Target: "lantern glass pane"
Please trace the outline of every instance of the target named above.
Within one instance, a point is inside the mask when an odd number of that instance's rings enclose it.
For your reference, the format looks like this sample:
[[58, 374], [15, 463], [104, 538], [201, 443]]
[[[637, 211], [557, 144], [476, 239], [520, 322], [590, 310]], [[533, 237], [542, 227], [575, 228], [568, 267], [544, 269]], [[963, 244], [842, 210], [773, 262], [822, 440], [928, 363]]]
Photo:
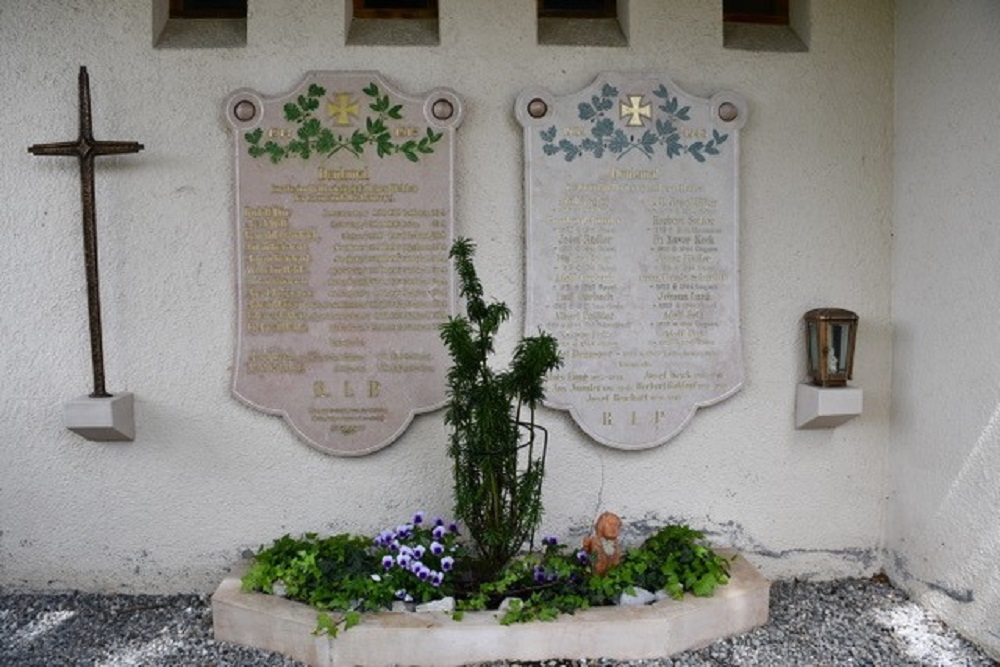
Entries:
[[807, 323], [808, 337], [808, 361], [810, 374], [816, 375], [819, 369], [819, 354], [818, 331], [815, 322], [811, 321]]
[[831, 369], [835, 372], [842, 373], [846, 372], [848, 351], [849, 347], [849, 324], [831, 324], [831, 357], [829, 361]]

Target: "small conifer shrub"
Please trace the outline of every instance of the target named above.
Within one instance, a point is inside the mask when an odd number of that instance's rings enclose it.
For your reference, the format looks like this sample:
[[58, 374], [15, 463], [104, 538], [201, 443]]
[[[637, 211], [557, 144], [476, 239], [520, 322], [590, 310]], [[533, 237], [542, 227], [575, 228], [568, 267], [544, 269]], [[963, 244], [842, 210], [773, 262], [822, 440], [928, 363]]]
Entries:
[[535, 409], [544, 396], [544, 376], [562, 364], [556, 339], [543, 332], [520, 339], [507, 370], [497, 371], [488, 363], [494, 351], [494, 338], [501, 324], [511, 316], [506, 303], [486, 300], [473, 263], [475, 245], [466, 238], [455, 239], [450, 252], [459, 280], [459, 290], [466, 303], [466, 316], [451, 317], [441, 328], [441, 337], [451, 355], [452, 365], [448, 374], [448, 402], [445, 421], [451, 428], [449, 453], [454, 465], [455, 514], [467, 529], [477, 557], [476, 575], [487, 580], [494, 578], [531, 538], [542, 517], [542, 491], [547, 433], [535, 423]]

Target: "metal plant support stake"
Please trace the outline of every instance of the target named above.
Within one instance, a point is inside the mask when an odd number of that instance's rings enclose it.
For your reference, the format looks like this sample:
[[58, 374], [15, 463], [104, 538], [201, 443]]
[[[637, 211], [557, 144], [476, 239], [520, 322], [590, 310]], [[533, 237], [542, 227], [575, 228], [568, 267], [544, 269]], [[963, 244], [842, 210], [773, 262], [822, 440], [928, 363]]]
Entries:
[[91, 349], [94, 389], [90, 396], [94, 398], [106, 398], [111, 396], [105, 388], [101, 316], [98, 270], [98, 255], [94, 177], [94, 160], [96, 156], [136, 153], [145, 148], [141, 143], [126, 141], [96, 141], [93, 136], [89, 79], [86, 68], [81, 66], [79, 74], [79, 138], [74, 141], [30, 145], [28, 151], [35, 155], [76, 156], [80, 166], [83, 229]]

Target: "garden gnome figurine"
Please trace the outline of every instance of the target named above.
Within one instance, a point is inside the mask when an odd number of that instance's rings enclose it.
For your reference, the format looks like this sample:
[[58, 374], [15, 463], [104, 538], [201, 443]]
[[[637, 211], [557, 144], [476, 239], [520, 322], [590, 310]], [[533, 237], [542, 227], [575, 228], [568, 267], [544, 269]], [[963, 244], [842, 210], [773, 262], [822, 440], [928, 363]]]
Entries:
[[604, 512], [596, 519], [594, 534], [584, 538], [583, 543], [584, 550], [595, 556], [593, 568], [596, 575], [603, 576], [610, 569], [619, 564], [622, 556], [620, 541], [621, 520], [616, 514], [609, 512]]

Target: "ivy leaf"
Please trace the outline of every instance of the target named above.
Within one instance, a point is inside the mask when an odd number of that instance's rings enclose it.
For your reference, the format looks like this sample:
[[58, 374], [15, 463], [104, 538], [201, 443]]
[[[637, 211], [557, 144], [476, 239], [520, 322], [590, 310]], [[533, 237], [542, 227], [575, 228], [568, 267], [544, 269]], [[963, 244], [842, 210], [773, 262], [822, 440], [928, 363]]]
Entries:
[[551, 126], [549, 129], [540, 131], [540, 136], [543, 141], [548, 142], [554, 142], [557, 132], [556, 126]]
[[402, 115], [401, 111], [402, 109], [402, 105], [396, 105], [388, 110], [387, 114], [394, 119], [401, 119]]
[[615, 129], [613, 120], [607, 118], [603, 118], [596, 123], [592, 129], [592, 133], [595, 138], [599, 139], [610, 136], [614, 133]]
[[606, 111], [612, 109], [614, 105], [614, 101], [611, 97], [606, 97], [594, 105], [600, 111]]
[[300, 105], [306, 112], [313, 111], [319, 108], [320, 103], [318, 98], [310, 97], [303, 101], [300, 97]]
[[376, 97], [380, 94], [377, 85], [373, 82], [367, 87], [363, 88], [363, 92], [367, 95], [371, 97]]
[[[690, 120], [689, 114], [690, 106], [686, 106], [676, 111], [676, 117], [681, 120]], [[677, 103], [676, 97], [674, 100], [675, 107]]]
[[286, 103], [283, 108], [285, 119], [291, 122], [299, 121], [302, 118], [303, 114], [299, 107], [292, 103]]
[[604, 84], [601, 91], [601, 95], [608, 98], [613, 98], [617, 97], [619, 93], [617, 89], [609, 84]]
[[323, 96], [326, 92], [325, 88], [317, 84], [313, 83], [308, 88], [307, 94], [311, 97], [319, 98]]
[[716, 130], [713, 129], [713, 138], [718, 146], [724, 143], [728, 138], [728, 134], [721, 134]]
[[667, 136], [676, 133], [676, 127], [669, 120], [657, 119], [655, 125], [658, 134], [662, 136]]
[[652, 155], [655, 147], [658, 141], [658, 136], [648, 129], [639, 141], [642, 148], [647, 154]]
[[262, 147], [257, 145], [253, 145], [249, 147], [248, 152], [251, 157], [256, 158], [263, 156], [267, 151]]
[[668, 157], [672, 158], [680, 155], [683, 151], [683, 145], [680, 143], [678, 135], [676, 133], [667, 137], [667, 151]]
[[282, 148], [275, 143], [269, 141], [264, 145], [264, 149], [269, 153], [271, 162], [277, 164], [283, 159], [285, 152]]
[[578, 115], [581, 120], [589, 120], [595, 117], [597, 114], [596, 110], [589, 103], [581, 102], [578, 106]]
[[565, 159], [568, 163], [579, 155], [579, 150], [573, 143], [566, 139], [563, 139], [559, 144], [560, 149], [565, 152]]
[[617, 129], [614, 133], [608, 145], [609, 150], [615, 153], [620, 153], [626, 149], [631, 144], [628, 137], [621, 129]]
[[661, 84], [657, 89], [653, 91], [653, 94], [658, 97], [665, 100], [669, 98], [669, 94], [667, 90], [663, 84]]
[[377, 155], [380, 157], [385, 157], [392, 154], [394, 148], [391, 141], [387, 135], [383, 135], [377, 138]]
[[316, 136], [320, 133], [321, 127], [319, 120], [314, 118], [310, 118], [302, 124], [297, 133], [300, 138], [305, 139]]
[[547, 155], [551, 156], [559, 153], [560, 149], [557, 145], [550, 143], [546, 143], [548, 144], [543, 145], [543, 152]]
[[350, 145], [354, 148], [355, 152], [360, 152], [364, 146], [367, 141], [367, 137], [359, 130], [355, 130], [350, 139]]
[[406, 158], [412, 162], [417, 162], [420, 158], [416, 155], [417, 143], [411, 140], [404, 143], [397, 148], [398, 151], [403, 153]]
[[596, 158], [600, 158], [603, 154], [603, 143], [586, 137], [581, 143], [581, 149], [584, 151], [592, 152]]
[[262, 128], [258, 128], [250, 132], [245, 133], [244, 137], [248, 143], [253, 144], [258, 144], [263, 135]]
[[308, 157], [308, 144], [302, 141], [292, 140], [287, 146], [285, 150], [290, 154], [297, 154], [303, 157], [303, 158]]
[[326, 128], [322, 128], [317, 137], [315, 147], [318, 153], [329, 153], [333, 151], [335, 144], [335, 138], [332, 132]]

